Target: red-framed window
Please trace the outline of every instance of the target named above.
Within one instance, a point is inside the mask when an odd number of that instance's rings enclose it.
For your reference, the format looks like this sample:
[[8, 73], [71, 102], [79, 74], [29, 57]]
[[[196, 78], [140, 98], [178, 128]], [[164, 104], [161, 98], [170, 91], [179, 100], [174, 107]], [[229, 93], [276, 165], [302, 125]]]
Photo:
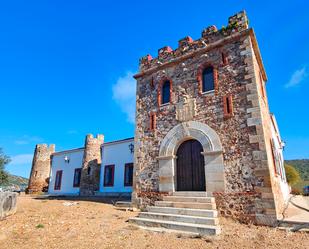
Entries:
[[80, 187], [81, 172], [81, 168], [76, 168], [74, 173], [73, 186], [74, 187]]
[[162, 94], [161, 101], [162, 106], [164, 104], [170, 103], [171, 93], [171, 84], [169, 80], [167, 80], [163, 83], [161, 91]]
[[152, 131], [156, 129], [156, 114], [154, 113], [150, 113], [150, 122], [149, 127], [150, 131]]
[[197, 72], [197, 77], [199, 94], [201, 94], [209, 92], [213, 92], [214, 90], [215, 94], [217, 94], [218, 88], [218, 72], [217, 67], [213, 65], [208, 62], [207, 62], [200, 65]]
[[204, 69], [202, 73], [202, 92], [206, 92], [211, 91], [215, 89], [214, 71], [214, 68], [210, 66]]
[[223, 99], [224, 112], [224, 116], [225, 118], [229, 118], [229, 117], [233, 116], [233, 100], [231, 95], [227, 95], [229, 96], [224, 96]]
[[127, 163], [125, 164], [124, 177], [124, 186], [132, 186], [133, 184], [133, 163]]
[[54, 188], [54, 190], [59, 190], [61, 189], [62, 175], [63, 171], [62, 170], [58, 170], [56, 173], [55, 183]]
[[104, 185], [105, 187], [109, 187], [114, 186], [114, 173], [115, 165], [106, 165], [104, 169]]
[[164, 77], [160, 82], [158, 88], [157, 102], [158, 106], [159, 107], [166, 104], [172, 103], [172, 83], [171, 79]]
[[222, 59], [222, 63], [223, 65], [227, 65], [228, 63], [228, 59], [226, 53], [222, 52], [221, 55]]

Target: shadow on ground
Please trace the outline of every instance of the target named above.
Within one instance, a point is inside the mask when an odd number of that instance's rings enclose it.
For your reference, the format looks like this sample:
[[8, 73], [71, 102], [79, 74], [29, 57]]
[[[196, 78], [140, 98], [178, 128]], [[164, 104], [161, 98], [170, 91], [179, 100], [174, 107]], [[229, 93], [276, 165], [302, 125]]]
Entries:
[[119, 201], [126, 201], [130, 202], [131, 200], [131, 198], [127, 196], [112, 196], [108, 197], [104, 196], [65, 196], [60, 195], [56, 196], [41, 195], [39, 196], [30, 196], [35, 200], [54, 200], [73, 201], [81, 201], [92, 202], [110, 204], [114, 204]]

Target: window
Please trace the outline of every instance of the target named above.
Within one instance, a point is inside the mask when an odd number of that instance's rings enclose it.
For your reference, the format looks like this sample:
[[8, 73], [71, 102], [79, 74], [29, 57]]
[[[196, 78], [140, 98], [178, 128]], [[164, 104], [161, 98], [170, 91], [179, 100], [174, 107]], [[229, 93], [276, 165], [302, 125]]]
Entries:
[[35, 171], [34, 176], [35, 177], [37, 177], [37, 173], [39, 172]]
[[126, 165], [125, 163], [124, 178], [124, 186], [132, 186], [133, 182], [133, 163], [127, 163]]
[[59, 190], [61, 189], [62, 173], [64, 171], [60, 170], [56, 172], [55, 184], [54, 189], [55, 190]]
[[87, 174], [90, 175], [91, 173], [91, 167], [88, 167], [87, 170]]
[[223, 53], [221, 54], [222, 58], [222, 61], [223, 65], [227, 65], [228, 63], [228, 59], [225, 53]]
[[149, 127], [151, 131], [155, 130], [156, 126], [156, 114], [155, 113], [151, 113], [150, 116], [150, 126]]
[[233, 106], [232, 97], [230, 94], [229, 96], [225, 96], [223, 97], [224, 113], [224, 117], [227, 118], [231, 117], [233, 114]]
[[205, 92], [211, 91], [214, 90], [215, 85], [214, 84], [214, 71], [213, 67], [208, 67], [204, 69], [202, 73], [202, 91]]
[[170, 102], [170, 82], [168, 79], [167, 82], [166, 80], [162, 86], [162, 93], [161, 104], [165, 104]]
[[152, 91], [154, 88], [154, 81], [153, 77], [151, 77], [150, 84]]
[[81, 172], [81, 168], [76, 168], [74, 174], [73, 187], [78, 187], [80, 186]]
[[106, 165], [104, 171], [104, 186], [113, 186], [114, 184], [114, 165]]

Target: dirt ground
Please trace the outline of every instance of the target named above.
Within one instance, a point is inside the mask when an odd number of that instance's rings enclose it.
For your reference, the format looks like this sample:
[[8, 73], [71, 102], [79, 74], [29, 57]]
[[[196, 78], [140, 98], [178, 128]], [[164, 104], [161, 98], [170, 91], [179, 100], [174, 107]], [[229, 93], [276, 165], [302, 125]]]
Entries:
[[[111, 204], [102, 203], [95, 201], [81, 201], [61, 199], [55, 200], [36, 199], [29, 197], [20, 197], [18, 201], [18, 210], [16, 214], [0, 222], [0, 249], [31, 248], [31, 249], [42, 248], [55, 248], [59, 249], [64, 248], [68, 249], [89, 248], [188, 248], [192, 249], [197, 248], [265, 248], [309, 248], [309, 234], [300, 232], [294, 233], [288, 232], [273, 228], [240, 224], [228, 219], [220, 219], [222, 230], [222, 234], [215, 237], [193, 238], [185, 238], [176, 234], [164, 233], [158, 233], [142, 230], [131, 225], [127, 222], [128, 218], [137, 214], [137, 213], [116, 210]], [[74, 205], [69, 205], [73, 202]]]

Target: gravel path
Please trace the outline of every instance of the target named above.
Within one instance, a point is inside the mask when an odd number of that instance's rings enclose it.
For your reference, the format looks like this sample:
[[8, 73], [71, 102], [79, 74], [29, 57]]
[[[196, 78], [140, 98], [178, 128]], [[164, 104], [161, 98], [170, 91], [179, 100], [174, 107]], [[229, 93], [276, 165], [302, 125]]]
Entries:
[[266, 227], [251, 226], [240, 224], [228, 219], [219, 219], [223, 230], [221, 235], [216, 237], [194, 238], [185, 238], [175, 234], [164, 234], [141, 230], [133, 226], [126, 222], [129, 217], [136, 215], [135, 213], [116, 210], [112, 205], [91, 201], [48, 200], [36, 199], [29, 197], [19, 197], [18, 202], [18, 210], [16, 214], [0, 222], [0, 249], [43, 248], [68, 249], [72, 248], [76, 249], [81, 248], [144, 248], [188, 248], [192, 249], [197, 248], [227, 248], [231, 249], [246, 248], [309, 248], [309, 234], [300, 232], [296, 233], [288, 232]]

